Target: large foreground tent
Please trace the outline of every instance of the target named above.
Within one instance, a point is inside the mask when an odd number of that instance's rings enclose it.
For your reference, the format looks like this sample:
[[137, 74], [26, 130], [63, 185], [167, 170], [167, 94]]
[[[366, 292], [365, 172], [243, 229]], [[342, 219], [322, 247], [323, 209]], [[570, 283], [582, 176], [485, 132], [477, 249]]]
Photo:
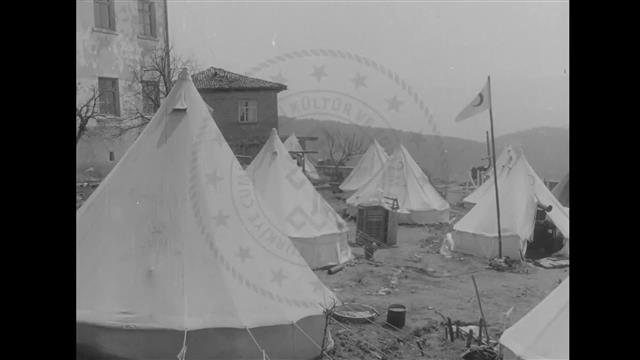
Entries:
[[549, 295], [517, 322], [500, 336], [500, 343], [507, 347], [521, 359], [530, 360], [569, 360], [569, 276], [553, 290]]
[[377, 173], [364, 185], [345, 201], [351, 207], [351, 211], [359, 206], [382, 206], [392, 210], [393, 204], [391, 199], [397, 200], [398, 223], [419, 224], [430, 224], [449, 221], [449, 205], [430, 183], [428, 178], [413, 159], [404, 146], [400, 145]]
[[262, 204], [268, 207], [267, 217], [273, 217], [274, 224], [280, 224], [284, 233], [288, 236], [312, 269], [344, 263], [352, 258], [351, 250], [348, 244], [347, 237], [349, 233], [347, 224], [322, 197], [303, 173], [291, 157], [278, 136], [277, 131], [273, 129], [270, 137], [252, 162], [245, 170], [252, 180], [256, 191], [262, 199]]
[[[521, 151], [510, 166], [506, 166], [498, 178], [502, 244], [502, 255], [515, 259], [520, 259], [526, 252], [527, 243], [532, 240], [534, 230], [536, 213], [538, 206], [547, 207], [551, 204], [551, 211], [546, 214], [566, 239], [561, 252], [568, 257], [569, 229], [569, 217], [568, 210], [561, 205], [531, 167]], [[498, 237], [495, 190], [487, 192], [470, 211], [454, 225], [453, 239], [456, 251], [490, 258], [498, 256], [499, 241]]]
[[[320, 176], [317, 171], [317, 170], [307, 154], [304, 154], [304, 171], [308, 177], [314, 180], [319, 180]], [[292, 133], [284, 142], [285, 148], [289, 151], [302, 151], [304, 150], [295, 134], [296, 133]]]
[[553, 188], [552, 192], [561, 204], [569, 209], [569, 173], [567, 173], [561, 181]]
[[[497, 165], [498, 183], [500, 186], [500, 182], [504, 177], [504, 175], [516, 159], [518, 155], [512, 146], [507, 146], [496, 160]], [[494, 185], [495, 187], [493, 176], [493, 169], [492, 167], [487, 171], [490, 175], [489, 178], [478, 187], [470, 194], [463, 199], [464, 202], [475, 204], [485, 195], [490, 192], [495, 190]]]
[[357, 190], [369, 181], [383, 166], [383, 165], [389, 157], [382, 146], [381, 146], [375, 138], [365, 153], [346, 179], [342, 183], [339, 188], [344, 191], [353, 191]]
[[248, 177], [235, 158], [185, 69], [160, 108], [136, 141], [77, 213], [76, 264], [76, 341], [78, 354], [92, 358], [145, 359], [175, 359], [178, 354], [185, 359], [263, 359], [263, 349], [270, 359], [311, 359], [319, 355], [325, 324], [323, 307], [331, 306], [335, 297], [314, 274], [289, 239], [271, 225]]

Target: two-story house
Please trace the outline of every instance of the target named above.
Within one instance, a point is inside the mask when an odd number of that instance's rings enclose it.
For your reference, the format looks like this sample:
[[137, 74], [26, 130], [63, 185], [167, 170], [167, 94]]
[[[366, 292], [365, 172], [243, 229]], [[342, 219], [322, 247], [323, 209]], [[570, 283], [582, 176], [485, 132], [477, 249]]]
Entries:
[[160, 93], [158, 81], [142, 81], [133, 76], [133, 70], [138, 68], [142, 60], [160, 49], [165, 49], [168, 43], [167, 0], [136, 0], [126, 1], [104, 0], [77, 0], [76, 5], [76, 60], [77, 106], [80, 106], [90, 98], [94, 88], [100, 96], [96, 106], [100, 116], [99, 121], [94, 120], [87, 124], [87, 130], [78, 143], [76, 152], [77, 178], [90, 172], [94, 177], [103, 178], [109, 172], [135, 139], [139, 130], [131, 132], [119, 137], [107, 136], [101, 129], [110, 124], [118, 124], [137, 110], [146, 114], [154, 114], [157, 108], [157, 102], [151, 102], [141, 95], [142, 91], [148, 94]]
[[269, 136], [272, 128], [278, 129], [278, 112], [277, 93], [287, 89], [286, 85], [237, 74], [220, 68], [211, 67], [192, 76], [194, 83], [204, 100], [213, 110], [213, 116], [225, 139], [231, 147], [236, 155], [255, 156]]

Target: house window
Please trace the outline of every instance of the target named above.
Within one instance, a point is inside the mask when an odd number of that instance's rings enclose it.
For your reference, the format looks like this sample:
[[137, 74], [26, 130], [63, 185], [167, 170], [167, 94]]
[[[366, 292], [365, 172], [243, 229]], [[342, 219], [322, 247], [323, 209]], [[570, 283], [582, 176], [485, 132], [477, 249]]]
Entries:
[[140, 30], [141, 34], [147, 36], [155, 38], [157, 36], [156, 31], [156, 17], [155, 4], [148, 0], [138, 0], [138, 6], [140, 25], [141, 29]]
[[107, 29], [115, 31], [115, 19], [114, 0], [94, 0], [94, 7], [95, 27], [105, 29]]
[[143, 113], [148, 114], [156, 112], [159, 106], [159, 83], [156, 81], [142, 81], [142, 95], [143, 109]]
[[99, 110], [101, 114], [105, 114], [117, 116], [120, 116], [119, 98], [118, 83], [118, 79], [114, 78], [98, 78], [100, 99], [99, 104]]
[[257, 100], [241, 100], [239, 103], [239, 123], [253, 123], [257, 122]]
[[110, 151], [109, 154], [109, 161], [112, 162], [115, 160], [114, 152], [112, 151]]

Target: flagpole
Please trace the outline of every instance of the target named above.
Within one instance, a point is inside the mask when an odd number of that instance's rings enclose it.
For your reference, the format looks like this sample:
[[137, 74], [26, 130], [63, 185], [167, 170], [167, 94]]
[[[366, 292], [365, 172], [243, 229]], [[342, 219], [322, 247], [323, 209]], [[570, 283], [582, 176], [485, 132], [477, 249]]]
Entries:
[[491, 168], [492, 164], [491, 154], [490, 147], [489, 136], [489, 132], [487, 131], [485, 132], [486, 136], [486, 140], [487, 154], [487, 160], [489, 161], [489, 165]]
[[498, 188], [497, 167], [495, 155], [495, 144], [494, 131], [492, 109], [492, 102], [491, 89], [490, 76], [488, 76], [489, 105], [490, 123], [491, 138], [492, 150], [492, 162], [494, 182], [495, 186], [497, 219], [498, 234], [499, 242], [499, 257], [502, 258], [502, 245], [501, 226], [500, 217], [499, 194]]

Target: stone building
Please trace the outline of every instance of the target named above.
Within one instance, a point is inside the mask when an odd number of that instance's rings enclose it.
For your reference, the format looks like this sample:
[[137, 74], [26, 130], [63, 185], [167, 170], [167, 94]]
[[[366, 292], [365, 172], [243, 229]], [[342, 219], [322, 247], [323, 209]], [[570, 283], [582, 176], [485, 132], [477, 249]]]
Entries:
[[157, 81], [143, 81], [133, 76], [133, 70], [139, 68], [142, 60], [157, 51], [164, 51], [168, 42], [167, 0], [139, 0], [125, 1], [103, 0], [77, 0], [76, 5], [76, 62], [77, 102], [78, 107], [89, 98], [95, 88], [100, 94], [97, 106], [100, 116], [98, 120], [90, 121], [87, 125], [87, 131], [78, 143], [76, 152], [77, 176], [80, 180], [88, 177], [103, 178], [117, 162], [137, 136], [140, 129], [131, 131], [121, 136], [106, 135], [109, 126], [117, 125], [137, 112], [151, 114], [155, 112], [157, 105], [145, 100], [141, 95], [142, 91], [152, 94], [159, 93], [159, 85]]
[[219, 68], [211, 67], [192, 76], [195, 85], [205, 101], [213, 110], [213, 118], [236, 155], [252, 157], [256, 155], [270, 134], [272, 128], [278, 129], [278, 109], [277, 94], [287, 89], [286, 85], [241, 75]]

